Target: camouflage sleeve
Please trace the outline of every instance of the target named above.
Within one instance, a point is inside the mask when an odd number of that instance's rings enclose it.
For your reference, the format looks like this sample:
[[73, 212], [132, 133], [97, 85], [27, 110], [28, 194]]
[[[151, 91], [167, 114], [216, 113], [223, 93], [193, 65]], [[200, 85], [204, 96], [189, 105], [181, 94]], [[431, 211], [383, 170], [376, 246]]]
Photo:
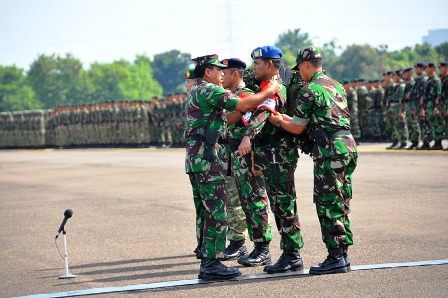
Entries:
[[300, 91], [298, 99], [298, 104], [293, 116], [292, 123], [296, 125], [302, 126], [306, 126], [310, 121], [315, 103], [315, 98], [313, 93], [306, 87]]
[[252, 139], [261, 131], [270, 115], [270, 113], [268, 110], [260, 109], [254, 112], [249, 122], [246, 127], [246, 130], [245, 135], [250, 137]]
[[213, 86], [216, 87], [211, 90], [210, 89], [210, 94], [207, 98], [208, 103], [212, 106], [224, 109], [228, 111], [234, 111], [236, 106], [239, 99], [238, 96], [224, 89], [223, 87], [219, 86]]

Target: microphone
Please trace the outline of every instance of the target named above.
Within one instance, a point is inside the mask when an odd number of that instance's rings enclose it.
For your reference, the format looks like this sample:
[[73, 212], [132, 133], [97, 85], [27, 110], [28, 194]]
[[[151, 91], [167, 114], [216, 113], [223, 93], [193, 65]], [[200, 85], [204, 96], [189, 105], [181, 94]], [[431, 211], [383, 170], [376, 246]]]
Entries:
[[73, 213], [74, 212], [70, 209], [66, 209], [64, 213], [64, 218], [55, 237], [55, 239], [57, 239], [60, 233], [60, 232], [64, 231], [64, 227], [68, 219], [72, 217]]

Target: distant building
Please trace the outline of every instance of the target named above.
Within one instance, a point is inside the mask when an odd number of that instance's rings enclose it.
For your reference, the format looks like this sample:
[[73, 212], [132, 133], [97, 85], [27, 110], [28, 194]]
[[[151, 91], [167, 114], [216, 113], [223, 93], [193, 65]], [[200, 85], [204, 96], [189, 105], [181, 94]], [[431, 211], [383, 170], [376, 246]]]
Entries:
[[448, 29], [439, 29], [435, 30], [429, 30], [429, 34], [427, 36], [423, 36], [422, 38], [422, 42], [425, 43], [425, 42], [431, 44], [432, 46], [436, 46], [448, 41]]

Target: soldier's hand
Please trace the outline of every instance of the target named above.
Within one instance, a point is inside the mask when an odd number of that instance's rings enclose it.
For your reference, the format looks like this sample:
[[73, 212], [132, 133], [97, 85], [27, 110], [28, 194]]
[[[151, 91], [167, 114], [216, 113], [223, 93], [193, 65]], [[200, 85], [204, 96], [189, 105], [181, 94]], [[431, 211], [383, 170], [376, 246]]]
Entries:
[[277, 112], [273, 113], [271, 113], [268, 119], [268, 120], [271, 124], [276, 125], [278, 124], [278, 121], [283, 120], [283, 118], [281, 114]]
[[275, 80], [271, 80], [267, 86], [265, 90], [265, 91], [269, 92], [271, 96], [276, 94], [276, 93], [280, 91], [280, 84]]
[[238, 149], [240, 156], [243, 156], [247, 154], [251, 151], [251, 142], [249, 137], [248, 136], [244, 136], [238, 148]]
[[434, 108], [434, 112], [433, 110], [434, 116], [437, 116], [440, 112], [438, 108]]

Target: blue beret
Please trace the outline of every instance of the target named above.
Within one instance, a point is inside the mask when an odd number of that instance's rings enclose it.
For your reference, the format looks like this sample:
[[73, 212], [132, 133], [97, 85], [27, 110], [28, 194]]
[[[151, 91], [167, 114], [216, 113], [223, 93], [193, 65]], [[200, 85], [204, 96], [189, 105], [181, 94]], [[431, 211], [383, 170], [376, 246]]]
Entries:
[[221, 63], [225, 65], [229, 68], [245, 69], [246, 67], [246, 63], [241, 60], [237, 58], [228, 58], [230, 59], [225, 59], [220, 62]]
[[409, 72], [413, 70], [413, 67], [408, 67], [410, 68], [406, 68], [402, 71], [406, 72]]
[[428, 64], [427, 62], [427, 67], [435, 67], [435, 63], [431, 62], [429, 62]]
[[420, 63], [416, 63], [415, 62], [414, 67], [425, 68], [426, 66], [426, 64], [422, 62], [418, 62]]
[[395, 71], [390, 70], [388, 72], [387, 70], [384, 74], [383, 72], [383, 76], [387, 75], [391, 76], [394, 72]]
[[280, 59], [283, 55], [282, 51], [278, 48], [274, 46], [264, 46], [262, 47], [258, 47], [252, 51], [251, 56], [253, 60], [260, 58], [267, 58]]

